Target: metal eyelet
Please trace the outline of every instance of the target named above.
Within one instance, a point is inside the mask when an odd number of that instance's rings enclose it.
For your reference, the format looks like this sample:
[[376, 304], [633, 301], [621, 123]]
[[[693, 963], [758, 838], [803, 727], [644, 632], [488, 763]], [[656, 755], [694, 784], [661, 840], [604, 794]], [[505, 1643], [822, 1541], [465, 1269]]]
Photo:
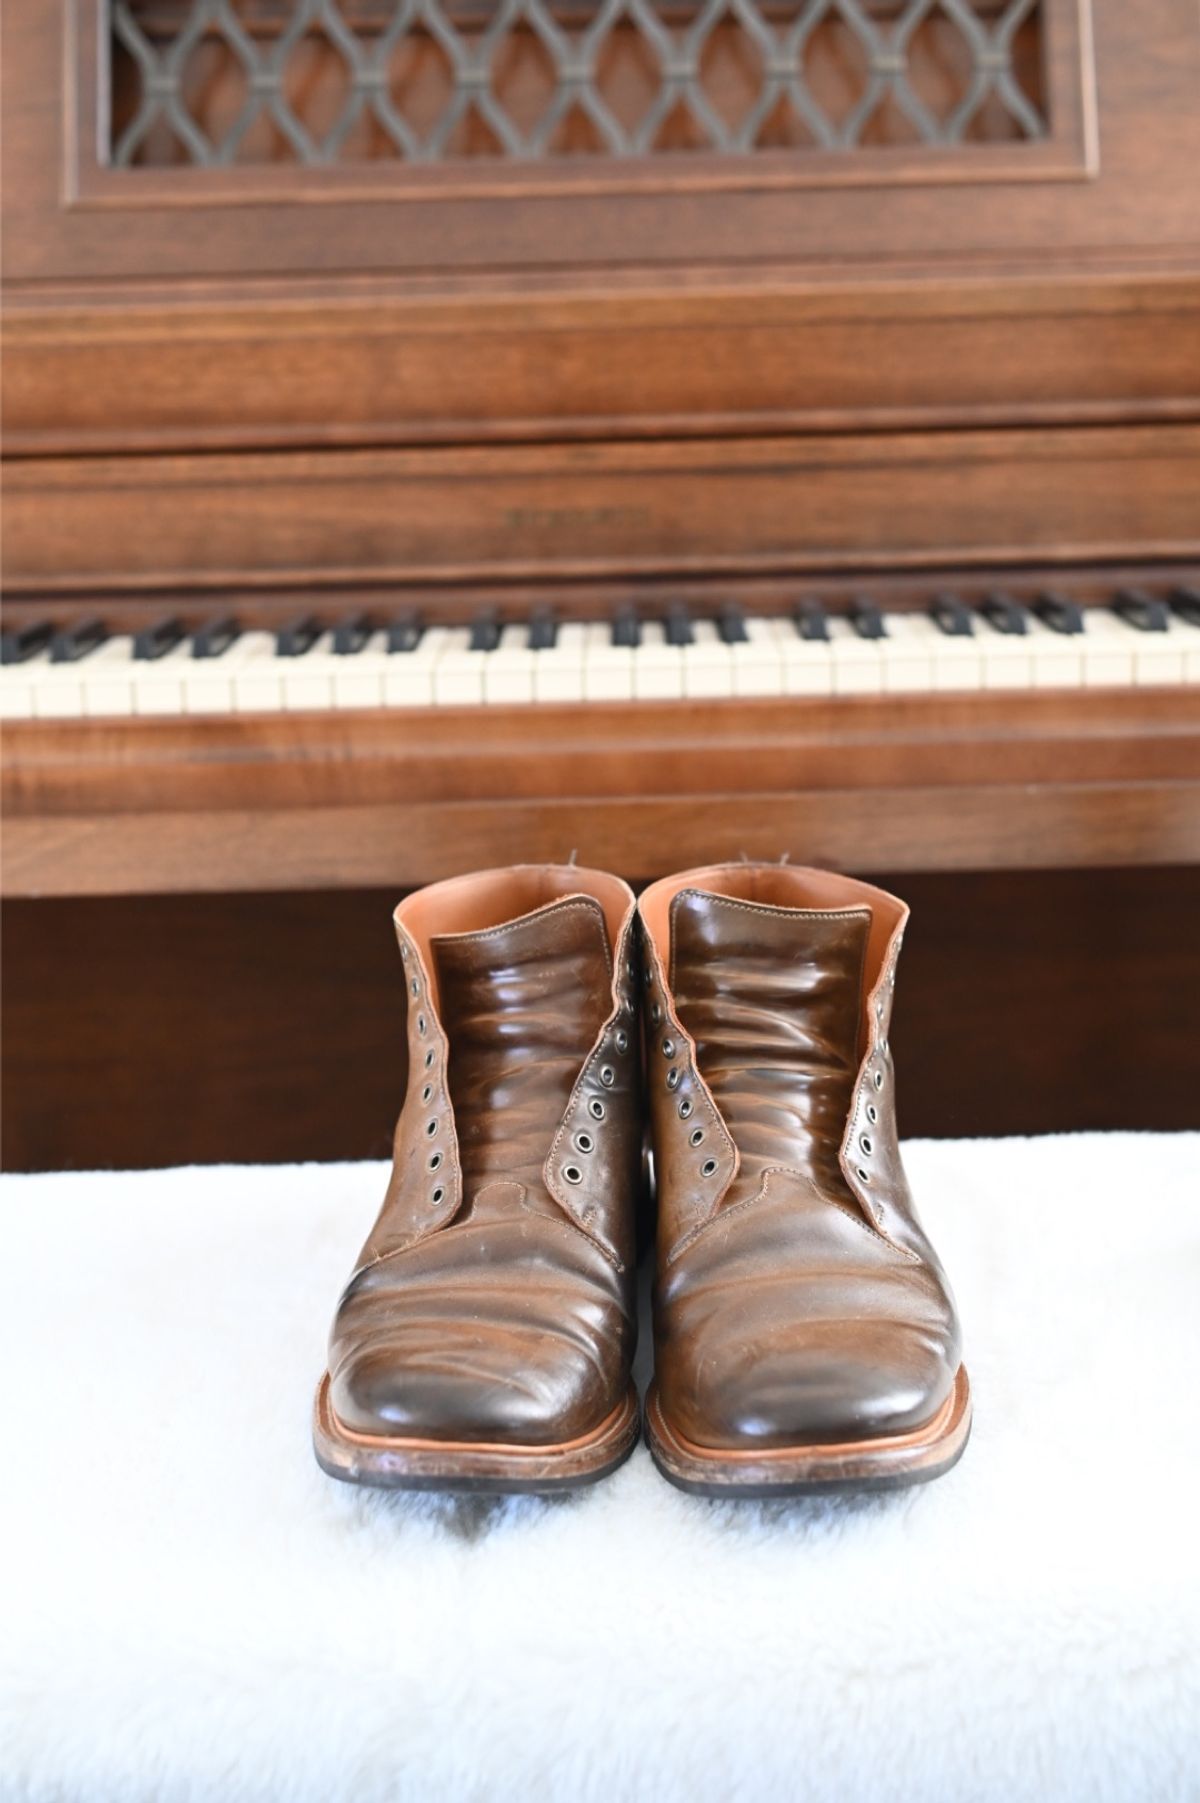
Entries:
[[568, 1164], [563, 1167], [563, 1176], [566, 1182], [572, 1185], [579, 1185], [582, 1181], [583, 1173], [580, 1167], [574, 1164]]
[[434, 1064], [435, 1052], [431, 1047], [426, 1053], [424, 1062], [426, 1070]]
[[417, 1028], [419, 1036], [424, 1036], [427, 1029], [427, 1023], [426, 1018], [423, 1014], [419, 1014], [417, 1018]]
[[643, 974], [643, 978], [644, 986], [648, 988], [652, 985], [653, 979], [653, 973], [651, 968], [647, 967]]
[[663, 1056], [669, 1059], [674, 1058], [676, 1049], [674, 1042], [671, 1038], [667, 1037], [662, 1042], [662, 1050]]
[[422, 1094], [422, 1101], [427, 1103], [431, 1100], [433, 1093], [433, 1088], [431, 1084], [426, 1084], [423, 1089]]
[[578, 1151], [584, 1154], [589, 1154], [594, 1150], [595, 1142], [592, 1136], [586, 1132], [580, 1132], [575, 1135], [574, 1143]]
[[875, 1125], [878, 1120], [878, 1112], [874, 1104], [868, 1103], [865, 1110], [866, 1116], [870, 1124]]
[[873, 1079], [876, 1090], [882, 1090], [884, 1079], [883, 1072], [877, 1069], [873, 1075]]
[[857, 1171], [858, 1180], [865, 1186], [870, 1184], [870, 1174], [860, 1166]]
[[669, 1091], [673, 1091], [677, 1088], [680, 1081], [681, 1074], [678, 1067], [672, 1067], [667, 1071], [666, 1084]]
[[705, 1136], [703, 1127], [696, 1127], [691, 1133], [689, 1137], [689, 1143], [693, 1148], [697, 1147], [702, 1143]]
[[432, 1138], [436, 1136], [439, 1124], [437, 1119], [433, 1118], [427, 1124], [425, 1129], [427, 1137]]
[[403, 962], [407, 963], [409, 956], [409, 950], [407, 944], [401, 943], [400, 950], [400, 954]]
[[608, 1064], [600, 1068], [599, 1074], [600, 1082], [606, 1087], [611, 1087], [615, 1081], [616, 1074], [614, 1068]]
[[693, 1111], [693, 1104], [690, 1098], [685, 1097], [679, 1102], [678, 1109], [678, 1114], [681, 1119], [685, 1119], [689, 1118]]
[[603, 1101], [597, 1097], [593, 1097], [588, 1104], [588, 1110], [593, 1119], [599, 1121], [606, 1118], [606, 1110]]
[[623, 1028], [615, 1034], [614, 1041], [616, 1051], [620, 1054], [624, 1054], [628, 1050], [629, 1042], [629, 1038], [627, 1033]]
[[433, 1190], [431, 1197], [431, 1203], [435, 1206], [439, 1205], [444, 1198], [445, 1192], [444, 1187], [440, 1185]]
[[704, 1161], [700, 1168], [701, 1175], [706, 1178], [710, 1177], [716, 1172], [717, 1166], [717, 1161], [710, 1157]]
[[876, 1008], [876, 1012], [877, 1018], [881, 1020], [883, 1016], [884, 1008], [882, 999], [877, 1001]]
[[418, 996], [420, 991], [419, 979], [415, 975], [411, 980], [410, 989], [411, 987], [411, 993], [414, 998]]
[[428, 1168], [430, 1172], [436, 1172], [440, 1167], [443, 1160], [443, 1154], [440, 1150], [433, 1153], [428, 1160]]
[[869, 1157], [873, 1154], [873, 1142], [868, 1135], [862, 1134], [860, 1137], [860, 1146], [864, 1154]]
[[651, 1012], [652, 1021], [656, 1026], [662, 1023], [663, 1012], [659, 1003], [655, 1002], [652, 1007]]

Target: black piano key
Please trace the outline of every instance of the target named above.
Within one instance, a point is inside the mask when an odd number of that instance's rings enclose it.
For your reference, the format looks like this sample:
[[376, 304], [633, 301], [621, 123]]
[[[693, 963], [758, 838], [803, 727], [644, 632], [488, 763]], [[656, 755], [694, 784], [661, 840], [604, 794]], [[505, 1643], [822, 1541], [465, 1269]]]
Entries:
[[1143, 590], [1123, 589], [1118, 593], [1114, 605], [1114, 612], [1128, 624], [1138, 630], [1148, 632], [1167, 632], [1170, 622], [1170, 611], [1166, 602], [1149, 596]]
[[957, 597], [947, 594], [939, 594], [934, 600], [930, 608], [930, 616], [939, 629], [947, 636], [957, 637], [974, 636], [974, 622], [970, 609]]
[[52, 642], [55, 628], [48, 622], [38, 622], [23, 628], [4, 631], [0, 636], [0, 661], [5, 665], [24, 663], [37, 654]]
[[535, 651], [553, 649], [557, 643], [558, 624], [550, 607], [538, 607], [531, 613], [528, 631], [528, 648]]
[[611, 640], [613, 647], [636, 649], [642, 642], [641, 624], [634, 609], [630, 607], [619, 609], [613, 618]]
[[798, 636], [808, 641], [828, 641], [830, 637], [828, 617], [820, 603], [814, 600], [805, 600], [798, 603], [793, 612], [793, 619]]
[[1170, 597], [1171, 606], [1179, 617], [1190, 624], [1200, 627], [1200, 588], [1181, 586], [1173, 590]]
[[185, 635], [183, 625], [175, 616], [160, 621], [140, 631], [134, 636], [133, 656], [136, 661], [157, 661], [174, 649], [183, 641]]
[[1066, 635], [1082, 635], [1085, 630], [1084, 612], [1079, 604], [1052, 591], [1047, 591], [1039, 596], [1033, 606], [1033, 612], [1050, 630]]
[[321, 634], [321, 625], [313, 615], [299, 617], [283, 626], [276, 634], [276, 655], [282, 657], [299, 657], [309, 652]]
[[369, 617], [365, 614], [359, 614], [337, 625], [333, 632], [332, 648], [335, 655], [344, 656], [356, 655], [364, 649], [371, 635], [372, 627]]
[[214, 659], [223, 655], [241, 637], [241, 629], [237, 621], [231, 616], [226, 616], [200, 626], [192, 637], [191, 654], [194, 659]]
[[718, 633], [723, 643], [732, 645], [748, 642], [748, 633], [743, 610], [736, 603], [728, 603], [722, 607], [717, 621]]
[[858, 636], [866, 640], [878, 641], [887, 638], [886, 622], [882, 611], [878, 605], [868, 600], [862, 599], [854, 602], [849, 611], [850, 624]]
[[410, 613], [393, 620], [387, 628], [387, 650], [389, 654], [396, 653], [402, 654], [414, 651], [422, 638], [422, 627], [418, 618], [415, 614]]
[[480, 652], [491, 652], [497, 649], [499, 643], [501, 630], [499, 620], [493, 612], [479, 615], [470, 628], [469, 650]]
[[664, 621], [664, 636], [667, 643], [680, 648], [694, 642], [694, 632], [691, 619], [686, 607], [677, 603], [669, 606]]
[[1028, 613], [1024, 607], [1007, 595], [998, 592], [988, 595], [982, 604], [980, 611], [996, 631], [1006, 635], [1023, 636], [1028, 634]]
[[72, 627], [68, 627], [55, 634], [51, 645], [50, 658], [52, 663], [69, 663], [78, 662], [104, 644], [110, 635], [106, 626], [99, 618], [91, 617]]

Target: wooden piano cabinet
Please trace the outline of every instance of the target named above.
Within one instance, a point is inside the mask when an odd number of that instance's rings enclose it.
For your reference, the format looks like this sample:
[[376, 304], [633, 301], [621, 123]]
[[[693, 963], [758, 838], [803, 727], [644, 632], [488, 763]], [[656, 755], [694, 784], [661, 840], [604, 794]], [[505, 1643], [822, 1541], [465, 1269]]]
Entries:
[[[404, 994], [389, 914], [398, 894], [391, 890], [16, 901], [4, 906], [6, 986], [3, 1050], [3, 1161], [7, 1169], [163, 1165], [192, 1162], [386, 1156], [404, 1082]], [[1200, 1128], [1195, 1075], [1195, 1016], [1200, 987], [1200, 868], [877, 876], [913, 904], [893, 1033], [901, 1079], [900, 1120], [905, 1136], [1019, 1133], [1094, 1128]]]

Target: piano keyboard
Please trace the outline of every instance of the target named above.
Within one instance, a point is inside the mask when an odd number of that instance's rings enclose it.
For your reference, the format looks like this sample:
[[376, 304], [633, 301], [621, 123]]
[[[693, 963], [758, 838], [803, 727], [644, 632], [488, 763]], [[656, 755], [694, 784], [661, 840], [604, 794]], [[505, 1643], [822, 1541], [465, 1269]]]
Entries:
[[305, 618], [273, 634], [221, 619], [191, 632], [168, 618], [135, 635], [109, 633], [99, 619], [57, 631], [46, 622], [4, 634], [0, 651], [0, 717], [41, 718], [217, 714], [778, 696], [828, 696], [1200, 684], [1200, 590], [1187, 588], [1165, 600], [1125, 590], [1109, 605], [1084, 608], [1051, 594], [1027, 606], [1000, 595], [973, 606], [943, 595], [925, 612], [887, 613], [866, 602], [837, 615], [810, 601], [779, 617], [753, 617], [730, 605], [713, 620], [671, 606], [662, 618], [640, 620], [630, 611], [604, 623], [557, 622], [546, 609], [515, 625], [487, 615], [470, 627], [424, 626], [412, 615], [382, 625], [360, 617], [329, 627]]

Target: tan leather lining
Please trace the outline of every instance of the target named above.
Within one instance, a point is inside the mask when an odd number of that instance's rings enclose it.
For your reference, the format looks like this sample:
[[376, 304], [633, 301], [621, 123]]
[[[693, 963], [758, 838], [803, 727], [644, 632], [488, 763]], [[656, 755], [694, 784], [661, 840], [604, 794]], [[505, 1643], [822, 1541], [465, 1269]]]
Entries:
[[622, 880], [606, 872], [570, 865], [519, 865], [446, 880], [417, 891], [398, 905], [393, 916], [397, 926], [403, 926], [417, 945], [425, 966], [435, 1007], [438, 1002], [435, 962], [430, 952], [431, 940], [484, 931], [507, 923], [565, 899], [588, 899], [598, 902], [604, 913], [610, 945], [615, 947], [626, 914], [632, 901], [632, 892]]
[[856, 904], [870, 908], [871, 922], [865, 957], [860, 1055], [865, 1044], [867, 1025], [866, 1001], [876, 984], [891, 938], [907, 912], [901, 902], [881, 889], [834, 872], [781, 864], [738, 863], [697, 868], [665, 878], [646, 889], [638, 900], [644, 926], [656, 946], [664, 973], [670, 969], [670, 907], [676, 895], [691, 888], [723, 897], [796, 912], [819, 910], [843, 912]]

